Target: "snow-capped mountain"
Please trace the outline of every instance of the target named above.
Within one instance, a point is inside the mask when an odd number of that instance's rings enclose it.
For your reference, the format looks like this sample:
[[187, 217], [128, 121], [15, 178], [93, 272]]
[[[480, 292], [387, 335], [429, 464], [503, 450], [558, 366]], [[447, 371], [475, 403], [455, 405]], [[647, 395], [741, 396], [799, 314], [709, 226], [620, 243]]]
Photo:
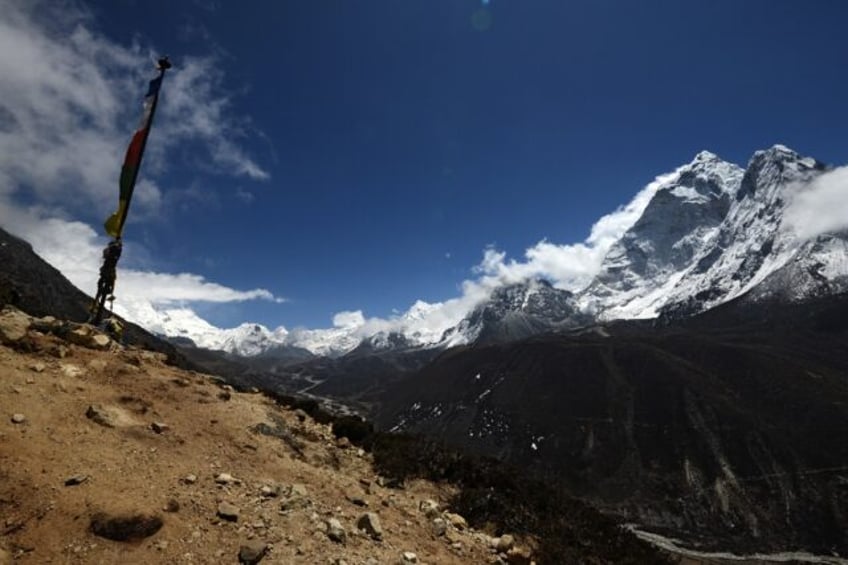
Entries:
[[500, 287], [494, 290], [489, 299], [478, 305], [456, 326], [446, 331], [439, 345], [451, 346], [474, 342], [509, 341], [559, 329], [570, 329], [592, 323], [592, 317], [580, 311], [571, 292], [555, 288], [545, 280], [530, 279], [532, 280]]
[[848, 232], [825, 233], [804, 239], [787, 219], [787, 211], [812, 182], [828, 172], [824, 164], [777, 144], [769, 149], [756, 152], [745, 169], [704, 150], [692, 162], [661, 178], [640, 216], [608, 250], [597, 275], [585, 288], [566, 291], [536, 279], [505, 283], [470, 301], [430, 304], [419, 301], [403, 314], [388, 320], [366, 320], [360, 312], [343, 313], [329, 329], [271, 330], [255, 323], [224, 330], [213, 327], [189, 310], [177, 309], [158, 311], [151, 309], [119, 312], [156, 333], [190, 339], [199, 346], [252, 357], [279, 347], [297, 347], [321, 356], [340, 356], [356, 349], [359, 353], [453, 346], [475, 342], [506, 341], [560, 329], [568, 329], [614, 319], [653, 318], [660, 315], [689, 316], [743, 295], [752, 301], [768, 297], [793, 300], [848, 290]]
[[693, 264], [694, 259], [703, 255], [712, 245], [729, 211], [745, 171], [736, 165], [721, 160], [714, 154], [705, 151], [698, 154], [692, 163], [677, 170], [673, 176], [660, 185], [639, 219], [610, 249], [603, 262], [600, 272], [589, 286], [580, 293], [579, 302], [582, 308], [606, 319], [655, 317], [660, 306], [664, 304], [671, 289], [675, 287]]
[[[745, 170], [703, 152], [657, 192], [639, 220], [610, 251], [598, 276], [579, 296], [579, 304], [605, 320], [624, 318], [652, 318], [659, 314], [692, 315], [747, 293], [768, 279], [770, 292], [797, 299], [820, 293], [822, 288], [846, 275], [846, 239], [836, 234], [823, 235], [813, 241], [804, 241], [784, 221], [786, 210], [798, 192], [827, 170], [824, 164], [777, 144], [770, 149], [756, 152]], [[751, 295], [767, 293], [764, 287]]]

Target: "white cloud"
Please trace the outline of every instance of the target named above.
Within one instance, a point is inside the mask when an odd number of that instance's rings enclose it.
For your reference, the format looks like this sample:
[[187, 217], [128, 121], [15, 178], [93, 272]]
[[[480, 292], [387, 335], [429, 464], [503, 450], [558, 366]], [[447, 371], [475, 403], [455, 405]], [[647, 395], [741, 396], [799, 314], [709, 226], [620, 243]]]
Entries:
[[848, 229], [848, 167], [841, 167], [820, 175], [808, 185], [800, 189], [790, 203], [785, 214], [785, 222], [790, 227], [803, 239], [812, 238], [824, 233]]
[[[5, 205], [0, 200], [0, 225], [29, 242], [40, 256], [60, 271], [78, 288], [91, 295], [95, 290], [101, 262], [101, 254], [106, 240], [85, 223], [55, 217], [43, 218], [38, 210], [34, 211]], [[281, 302], [285, 301], [264, 288], [241, 291], [207, 280], [200, 275], [188, 273], [165, 273], [119, 268], [116, 291], [118, 298], [116, 304], [120, 305], [123, 299], [133, 302], [141, 301], [157, 306], [169, 306], [197, 301], [219, 303], [260, 299]], [[125, 243], [125, 254], [139, 245], [130, 241]], [[143, 249], [133, 252], [144, 255]]]
[[[523, 262], [507, 258], [506, 253], [492, 247], [485, 249], [481, 262], [472, 270], [477, 277], [462, 282], [460, 296], [442, 302], [430, 303], [418, 300], [405, 312], [396, 314], [388, 318], [366, 318], [362, 311], [347, 311], [338, 313], [333, 319], [334, 330], [312, 330], [314, 332], [345, 330], [360, 338], [382, 331], [397, 331], [409, 335], [417, 335], [423, 341], [437, 341], [447, 329], [456, 325], [476, 306], [489, 297], [494, 289], [505, 284], [517, 283], [533, 278], [545, 278], [561, 289], [577, 290], [588, 284], [599, 271], [602, 262], [609, 249], [639, 218], [659, 187], [678, 175], [676, 171], [658, 177], [644, 188], [627, 204], [604, 216], [593, 225], [589, 235], [583, 242], [572, 244], [554, 244], [544, 239], [526, 250]], [[296, 341], [298, 333], [291, 337]]]
[[[136, 43], [123, 45], [97, 34], [91, 16], [67, 3], [9, 0], [0, 1], [0, 127], [0, 195], [25, 195], [42, 204], [58, 205], [79, 215], [101, 216], [112, 212], [117, 200], [117, 182], [125, 149], [140, 117], [146, 82], [154, 77], [153, 51]], [[263, 180], [270, 176], [241, 146], [251, 130], [250, 121], [234, 112], [217, 58], [210, 56], [178, 59], [164, 81], [159, 112], [150, 139], [133, 209], [141, 213], [157, 211], [162, 201], [160, 176], [175, 159], [166, 158], [173, 153], [195, 152], [194, 160], [212, 167], [214, 172]]]
[[333, 326], [337, 328], [354, 328], [362, 326], [365, 324], [365, 319], [362, 311], [358, 310], [356, 311], [343, 311], [334, 315], [333, 320]]
[[[72, 3], [17, 0], [0, 0], [0, 139], [0, 225], [30, 242], [39, 254], [89, 295], [95, 288], [105, 239], [82, 219], [98, 222], [117, 206], [117, 184], [124, 151], [141, 115], [141, 104], [147, 81], [153, 77], [153, 51], [136, 43], [120, 44], [96, 33], [92, 16]], [[162, 211], [163, 193], [181, 192], [162, 188], [172, 152], [198, 151], [197, 159], [211, 164], [213, 172], [262, 180], [270, 176], [240, 145], [250, 132], [250, 121], [235, 115], [214, 57], [191, 57], [176, 61], [166, 79], [159, 110], [133, 203], [134, 216], [153, 217]], [[136, 311], [197, 301], [228, 302], [260, 299], [282, 301], [266, 289], [238, 290], [207, 280], [199, 274], [150, 272], [119, 268], [116, 307], [133, 305]], [[124, 253], [145, 256], [148, 251], [127, 240]]]
[[570, 290], [577, 290], [588, 284], [598, 272], [602, 262], [610, 248], [639, 218], [659, 187], [677, 175], [677, 171], [658, 177], [639, 192], [628, 204], [601, 218], [594, 224], [587, 239], [580, 243], [568, 244], [557, 244], [544, 240], [527, 249], [523, 261], [507, 260], [505, 253], [492, 249], [485, 250], [483, 261], [475, 268], [480, 275], [479, 283], [486, 287], [515, 283], [535, 277], [548, 279], [557, 287]]

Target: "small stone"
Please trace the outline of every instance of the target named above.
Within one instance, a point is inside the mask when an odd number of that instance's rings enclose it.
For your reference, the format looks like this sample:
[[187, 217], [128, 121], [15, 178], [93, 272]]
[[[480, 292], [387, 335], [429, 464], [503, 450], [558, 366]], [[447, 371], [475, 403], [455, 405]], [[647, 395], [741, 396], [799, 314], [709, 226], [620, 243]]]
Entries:
[[346, 542], [346, 532], [337, 518], [331, 518], [326, 522], [327, 530], [327, 537], [333, 541], [343, 544]]
[[169, 430], [170, 426], [164, 423], [160, 422], [154, 422], [151, 424], [151, 428], [156, 434], [161, 434]]
[[494, 540], [493, 539], [494, 547], [497, 551], [501, 553], [505, 553], [514, 547], [515, 542], [513, 536], [506, 534]]
[[172, 498], [167, 501], [167, 502], [163, 510], [170, 513], [177, 513], [180, 509], [180, 504], [176, 499]]
[[379, 517], [376, 513], [369, 512], [360, 516], [357, 522], [357, 527], [365, 532], [373, 539], [378, 541], [382, 539], [383, 533]]
[[441, 536], [445, 535], [447, 528], [447, 524], [443, 518], [438, 517], [433, 519], [432, 524], [433, 533], [437, 536]]
[[306, 412], [301, 409], [295, 409], [294, 413], [299, 422], [303, 423], [306, 420], [307, 416]]
[[26, 379], [26, 384], [33, 384], [36, 382], [34, 378], [30, 377], [29, 377], [27, 378]]
[[264, 497], [275, 497], [277, 494], [274, 489], [273, 489], [269, 486], [265, 485], [260, 488], [260, 494]]
[[231, 474], [227, 473], [220, 473], [214, 479], [216, 483], [225, 485], [230, 484], [236, 482], [236, 480]]
[[218, 505], [217, 514], [220, 518], [229, 521], [234, 522], [238, 521], [240, 511], [236, 506], [228, 502], [222, 502]]
[[402, 557], [404, 563], [418, 563], [418, 559], [417, 555], [413, 552], [403, 552]]
[[26, 418], [24, 414], [18, 413], [16, 413], [12, 415], [11, 419], [12, 423], [17, 424], [21, 424], [25, 422], [26, 422]]
[[46, 369], [46, 365], [41, 362], [37, 362], [30, 365], [30, 369], [35, 372], [37, 373], [41, 373]]
[[343, 437], [339, 437], [336, 441], [336, 446], [341, 449], [347, 449], [351, 447], [351, 443], [349, 439], [349, 438], [342, 436]]
[[113, 406], [105, 406], [98, 404], [89, 405], [85, 416], [96, 423], [105, 427], [113, 428], [131, 425], [136, 423], [132, 417], [123, 409]]
[[464, 530], [468, 527], [467, 522], [464, 517], [455, 513], [445, 512], [444, 517], [448, 522], [452, 526], [460, 530]]
[[225, 390], [224, 391], [220, 391], [217, 396], [219, 400], [225, 401], [229, 401], [231, 398], [231, 394], [229, 391]]
[[169, 544], [166, 540], [162, 540], [158, 542], [153, 546], [159, 551], [163, 551], [167, 549]]
[[419, 502], [419, 510], [428, 518], [433, 519], [439, 516], [440, 511], [439, 504], [435, 501], [431, 499], [427, 499]]
[[356, 506], [367, 507], [369, 506], [369, 503], [363, 498], [359, 496], [354, 494], [347, 497], [350, 502]]
[[260, 562], [266, 554], [268, 550], [268, 544], [259, 540], [251, 540], [242, 544], [239, 551], [238, 560], [240, 564], [249, 565], [253, 565]]
[[187, 484], [193, 484], [197, 482], [197, 476], [193, 474], [188, 474], [183, 478], [183, 482]]
[[91, 337], [87, 346], [93, 349], [105, 350], [109, 348], [112, 342], [112, 340], [107, 336], [103, 334], [96, 334]]
[[452, 543], [451, 544], [462, 541], [462, 535], [458, 533], [455, 529], [446, 529], [444, 536], [448, 543]]
[[74, 486], [79, 485], [87, 481], [89, 477], [84, 474], [77, 474], [66, 479], [64, 483], [65, 486]]
[[508, 563], [512, 565], [530, 565], [532, 558], [532, 554], [530, 550], [523, 547], [515, 546], [508, 551], [506, 555]]
[[64, 345], [60, 344], [54, 348], [51, 352], [54, 356], [61, 359], [65, 358], [70, 355], [70, 349]]

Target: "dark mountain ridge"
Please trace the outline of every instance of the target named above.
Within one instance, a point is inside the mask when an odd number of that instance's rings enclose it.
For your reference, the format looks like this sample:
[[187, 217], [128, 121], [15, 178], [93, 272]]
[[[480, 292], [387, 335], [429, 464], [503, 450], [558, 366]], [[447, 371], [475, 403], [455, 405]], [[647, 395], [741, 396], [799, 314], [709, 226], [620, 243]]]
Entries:
[[[34, 316], [53, 316], [59, 319], [81, 323], [87, 320], [92, 298], [78, 289], [56, 269], [47, 263], [34, 252], [30, 244], [0, 228], [0, 304], [8, 303]], [[123, 338], [126, 343], [166, 354], [170, 363], [182, 368], [199, 369], [198, 365], [190, 361], [173, 345], [135, 324], [123, 320]]]
[[465, 449], [522, 465], [535, 473], [565, 481], [571, 493], [644, 528], [683, 539], [701, 548], [747, 550], [807, 550], [848, 552], [848, 293], [788, 306], [738, 300], [683, 322], [616, 323], [566, 335], [544, 335], [508, 344], [471, 345], [444, 352], [425, 368], [382, 393], [377, 420], [381, 427], [436, 437]]

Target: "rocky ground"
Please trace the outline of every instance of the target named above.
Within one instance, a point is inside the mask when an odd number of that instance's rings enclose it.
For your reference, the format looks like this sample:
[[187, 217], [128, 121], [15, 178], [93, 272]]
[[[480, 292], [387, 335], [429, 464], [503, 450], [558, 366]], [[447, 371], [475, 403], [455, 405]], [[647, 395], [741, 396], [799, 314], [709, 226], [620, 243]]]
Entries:
[[210, 375], [180, 370], [165, 363], [164, 355], [117, 344], [85, 326], [70, 325], [50, 319], [34, 319], [8, 307], [0, 313], [0, 471], [0, 563], [123, 563], [226, 563], [383, 564], [406, 563], [529, 563], [535, 541], [471, 529], [445, 506], [452, 488], [423, 481], [408, 481], [403, 488], [389, 488], [375, 472], [370, 455], [333, 435], [329, 426], [316, 423], [300, 411], [283, 408], [261, 393], [238, 393]]

